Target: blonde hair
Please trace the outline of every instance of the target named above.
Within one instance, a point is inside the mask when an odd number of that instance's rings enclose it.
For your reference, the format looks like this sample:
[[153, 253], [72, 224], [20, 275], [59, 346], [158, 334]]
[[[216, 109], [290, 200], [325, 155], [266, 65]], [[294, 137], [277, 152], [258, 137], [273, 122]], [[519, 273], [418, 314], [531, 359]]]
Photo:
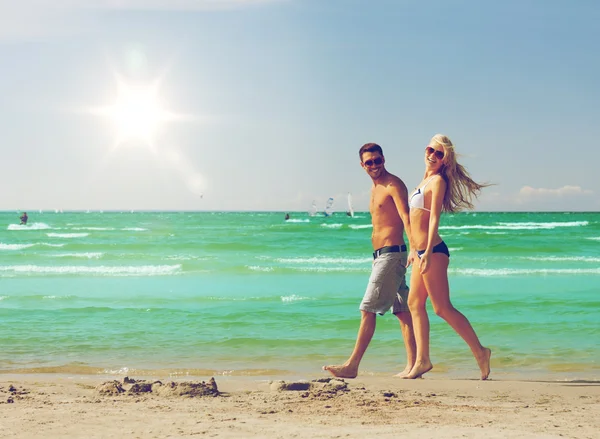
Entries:
[[485, 183], [481, 184], [474, 181], [464, 167], [458, 163], [456, 159], [457, 155], [455, 151], [454, 146], [449, 138], [442, 134], [437, 134], [431, 138], [429, 145], [438, 145], [443, 147], [444, 151], [444, 156], [439, 173], [446, 182], [447, 185], [442, 204], [442, 210], [446, 212], [457, 212], [466, 209], [473, 209], [474, 207], [472, 200], [478, 196], [482, 188], [486, 187], [491, 185]]

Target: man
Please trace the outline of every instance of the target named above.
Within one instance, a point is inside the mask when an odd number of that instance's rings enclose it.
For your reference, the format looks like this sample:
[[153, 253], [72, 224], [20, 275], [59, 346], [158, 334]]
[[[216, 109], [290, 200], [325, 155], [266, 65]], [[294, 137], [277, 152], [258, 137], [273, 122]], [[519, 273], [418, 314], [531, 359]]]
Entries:
[[373, 224], [372, 243], [374, 249], [372, 271], [365, 294], [360, 306], [361, 314], [361, 321], [355, 346], [350, 358], [342, 365], [331, 365], [322, 367], [336, 377], [353, 378], [357, 376], [360, 362], [373, 336], [376, 325], [376, 314], [384, 315], [390, 308], [399, 320], [404, 340], [407, 357], [406, 369], [396, 376], [402, 377], [408, 374], [414, 365], [416, 354], [416, 348], [411, 317], [408, 307], [408, 289], [405, 279], [406, 268], [414, 258], [414, 254], [408, 255], [404, 238], [404, 229], [411, 240], [407, 188], [401, 179], [387, 171], [385, 167], [385, 160], [381, 146], [374, 143], [367, 143], [360, 148], [359, 153], [361, 164], [374, 183], [371, 190], [370, 209]]
[[28, 217], [26, 212], [23, 212], [22, 216], [20, 217], [21, 223], [19, 224], [23, 225], [26, 225], [28, 220]]

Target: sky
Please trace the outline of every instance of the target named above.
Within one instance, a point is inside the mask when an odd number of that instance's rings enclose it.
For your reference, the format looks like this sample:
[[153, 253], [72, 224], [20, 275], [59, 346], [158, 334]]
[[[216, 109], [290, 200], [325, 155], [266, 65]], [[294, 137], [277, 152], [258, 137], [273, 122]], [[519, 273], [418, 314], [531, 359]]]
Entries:
[[593, 0], [412, 0], [19, 0], [0, 0], [0, 152], [2, 159], [0, 210], [243, 210], [308, 211], [314, 200], [320, 210], [331, 196], [337, 211], [347, 210], [347, 193], [351, 193], [355, 210], [368, 210], [371, 181], [359, 164], [358, 148], [369, 141], [382, 145], [388, 171], [398, 175], [411, 191], [424, 175], [424, 149], [431, 137], [439, 132], [451, 137], [461, 162], [476, 181], [492, 183], [475, 202], [477, 211], [600, 211], [600, 150], [596, 144], [600, 116], [600, 2]]

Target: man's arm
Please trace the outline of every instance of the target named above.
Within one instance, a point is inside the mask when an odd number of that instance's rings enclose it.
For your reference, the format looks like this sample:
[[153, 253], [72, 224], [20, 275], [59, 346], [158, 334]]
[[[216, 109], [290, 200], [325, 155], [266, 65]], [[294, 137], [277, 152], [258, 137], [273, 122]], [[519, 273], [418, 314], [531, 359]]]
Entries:
[[410, 219], [408, 201], [408, 191], [404, 183], [399, 179], [390, 186], [390, 194], [394, 202], [399, 215], [404, 225], [404, 229], [409, 243], [409, 256], [407, 266], [410, 266], [414, 257], [414, 252], [416, 249], [413, 244], [412, 237]]

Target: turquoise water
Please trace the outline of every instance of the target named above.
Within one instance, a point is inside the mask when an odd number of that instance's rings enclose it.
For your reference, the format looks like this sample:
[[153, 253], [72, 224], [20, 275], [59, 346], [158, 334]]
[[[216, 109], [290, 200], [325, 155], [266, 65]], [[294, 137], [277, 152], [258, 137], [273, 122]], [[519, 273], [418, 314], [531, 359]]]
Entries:
[[[321, 365], [343, 362], [353, 348], [359, 321], [358, 307], [370, 273], [370, 214], [360, 213], [353, 219], [340, 212], [326, 218], [294, 213], [286, 223], [283, 213], [236, 212], [221, 213], [121, 212], [31, 213], [28, 226], [18, 226], [18, 212], [1, 212], [0, 225], [0, 373], [76, 373], [227, 375], [319, 374]], [[451, 250], [450, 280], [452, 301], [470, 320], [484, 344], [492, 348], [492, 379], [600, 380], [600, 213], [466, 213], [443, 216], [440, 231]], [[466, 344], [441, 319], [431, 314], [431, 350], [437, 376], [478, 378], [478, 370]], [[397, 321], [390, 313], [378, 319], [378, 328], [361, 366], [361, 374], [388, 375], [404, 369], [405, 354]]]

